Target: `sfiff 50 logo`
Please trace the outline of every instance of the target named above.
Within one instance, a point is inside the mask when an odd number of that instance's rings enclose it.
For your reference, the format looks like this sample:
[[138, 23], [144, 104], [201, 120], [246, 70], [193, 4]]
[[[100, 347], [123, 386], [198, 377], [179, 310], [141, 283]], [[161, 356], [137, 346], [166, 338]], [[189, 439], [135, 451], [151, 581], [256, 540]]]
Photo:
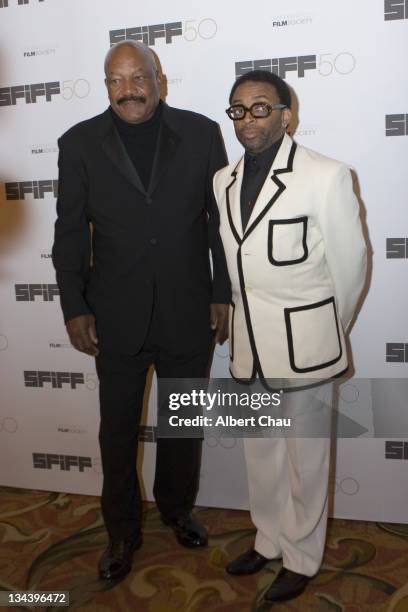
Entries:
[[42, 371], [26, 371], [24, 373], [24, 383], [25, 387], [38, 388], [43, 388], [47, 385], [50, 384], [53, 389], [62, 389], [68, 387], [71, 389], [78, 389], [80, 384], [85, 386], [83, 387], [90, 391], [95, 391], [98, 385], [98, 379], [96, 373]]
[[18, 99], [24, 99], [27, 104], [37, 103], [39, 97], [44, 97], [47, 102], [51, 102], [53, 96], [60, 94], [60, 82], [54, 81], [55, 82], [40, 83], [24, 85], [20, 85], [0, 88], [0, 106], [5, 106], [16, 105]]
[[400, 342], [387, 342], [386, 345], [386, 363], [408, 363], [408, 343]]
[[406, 440], [402, 441], [390, 440], [385, 442], [385, 458], [387, 459], [408, 460], [408, 441]]
[[176, 38], [181, 37], [188, 42], [192, 42], [200, 39], [205, 40], [215, 38], [218, 27], [214, 19], [207, 17], [200, 20], [195, 19], [150, 25], [126, 27], [109, 31], [110, 45], [112, 46], [117, 43], [129, 40], [138, 41], [150, 46], [155, 46], [157, 40], [163, 39], [166, 44], [172, 44]]
[[24, 371], [24, 381], [25, 387], [42, 388], [48, 383], [51, 384], [52, 389], [62, 389], [64, 384], [68, 385], [72, 389], [77, 389], [77, 385], [85, 385], [85, 378], [83, 373], [75, 372], [36, 371]]
[[408, 259], [408, 237], [397, 237], [393, 238], [386, 238], [386, 259]]
[[69, 471], [73, 468], [77, 468], [79, 472], [84, 472], [85, 468], [92, 468], [92, 457], [66, 455], [47, 453], [32, 453], [33, 463], [33, 468], [38, 469], [46, 469], [50, 470], [55, 466], [63, 471]]
[[408, 0], [384, 0], [384, 20], [397, 20], [408, 19]]
[[37, 284], [15, 284], [15, 289], [16, 301], [31, 302], [36, 301], [36, 297], [40, 297], [43, 301], [47, 302], [54, 301], [54, 298], [60, 295], [59, 289], [57, 284]]
[[46, 179], [42, 180], [27, 181], [15, 182], [5, 182], [6, 200], [24, 200], [27, 195], [32, 195], [34, 199], [44, 199], [46, 193], [52, 194], [55, 199], [58, 195], [58, 179]]
[[40, 83], [8, 86], [0, 88], [0, 107], [5, 106], [13, 106], [17, 105], [18, 100], [23, 100], [27, 104], [34, 104], [45, 99], [46, 102], [52, 102], [58, 94], [66, 101], [85, 98], [89, 95], [91, 87], [88, 80], [81, 78], [72, 80], [56, 81]]
[[331, 53], [304, 55], [265, 59], [257, 59], [235, 62], [235, 74], [236, 78], [252, 70], [262, 70], [272, 72], [285, 79], [288, 73], [293, 72], [300, 78], [304, 78], [308, 71], [317, 71], [320, 76], [326, 77], [337, 74], [342, 75], [350, 74], [355, 68], [356, 64], [356, 59], [352, 53], [344, 51], [336, 54]]
[[404, 136], [408, 135], [408, 114], [402, 113], [398, 114], [392, 114], [386, 115], [385, 120], [385, 135], [389, 137], [392, 136]]

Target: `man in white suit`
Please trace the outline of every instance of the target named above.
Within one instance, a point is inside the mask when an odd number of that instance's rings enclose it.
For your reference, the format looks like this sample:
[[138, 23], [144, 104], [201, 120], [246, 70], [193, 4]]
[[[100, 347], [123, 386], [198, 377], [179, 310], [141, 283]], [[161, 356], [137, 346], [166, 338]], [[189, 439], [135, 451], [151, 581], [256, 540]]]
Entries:
[[346, 372], [348, 366], [345, 338], [364, 284], [366, 269], [366, 249], [360, 223], [358, 202], [353, 192], [350, 171], [344, 164], [297, 145], [286, 132], [291, 118], [291, 96], [287, 84], [275, 74], [254, 70], [240, 77], [233, 85], [227, 115], [233, 120], [236, 136], [245, 149], [245, 156], [219, 171], [214, 178], [214, 189], [220, 212], [220, 228], [232, 285], [232, 303], [230, 309], [230, 370], [234, 378], [247, 382], [259, 378], [268, 388], [283, 389], [282, 410], [285, 416], [291, 416], [296, 428], [296, 436], [283, 437], [246, 438], [244, 443], [248, 474], [251, 516], [257, 530], [255, 546], [227, 565], [227, 572], [236, 575], [252, 574], [263, 568], [270, 559], [283, 558], [283, 567], [264, 595], [267, 602], [290, 599], [300, 594], [321, 566], [326, 534], [330, 437], [331, 379]]

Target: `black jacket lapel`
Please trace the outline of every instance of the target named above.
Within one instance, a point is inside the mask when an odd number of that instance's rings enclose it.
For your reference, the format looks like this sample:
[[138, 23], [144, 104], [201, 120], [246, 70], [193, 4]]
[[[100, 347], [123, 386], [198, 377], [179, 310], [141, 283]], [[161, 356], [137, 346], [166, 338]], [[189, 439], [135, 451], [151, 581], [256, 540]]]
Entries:
[[[125, 147], [110, 117], [107, 117], [107, 129], [103, 137], [102, 147], [107, 156], [108, 156], [118, 169], [127, 179], [131, 184], [144, 194], [146, 194], [146, 190], [143, 185], [141, 180], [133, 164], [128, 155]], [[110, 113], [109, 109], [106, 113]]]
[[164, 104], [163, 105], [163, 112], [162, 121], [159, 133], [155, 156], [152, 169], [148, 191], [149, 195], [157, 188], [159, 180], [168, 165], [168, 163], [174, 155], [180, 140], [180, 136], [174, 131], [173, 127], [169, 125], [169, 115], [171, 115], [171, 109]]

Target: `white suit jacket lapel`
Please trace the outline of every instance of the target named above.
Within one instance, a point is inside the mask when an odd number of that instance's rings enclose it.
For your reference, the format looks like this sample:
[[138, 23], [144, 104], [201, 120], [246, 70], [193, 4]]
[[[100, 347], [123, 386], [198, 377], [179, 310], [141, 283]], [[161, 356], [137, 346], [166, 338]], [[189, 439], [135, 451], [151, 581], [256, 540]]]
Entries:
[[277, 153], [273, 163], [256, 201], [247, 225], [244, 238], [251, 233], [256, 226], [270, 208], [277, 200], [286, 188], [287, 185], [290, 180], [290, 174], [293, 170], [293, 162], [296, 146], [291, 137], [285, 134], [281, 145]]

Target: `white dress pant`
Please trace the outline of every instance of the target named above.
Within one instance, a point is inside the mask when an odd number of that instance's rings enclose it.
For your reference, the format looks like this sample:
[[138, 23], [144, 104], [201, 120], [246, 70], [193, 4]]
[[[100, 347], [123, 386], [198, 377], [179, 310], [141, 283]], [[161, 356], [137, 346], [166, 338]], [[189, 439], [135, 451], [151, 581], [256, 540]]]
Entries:
[[247, 464], [251, 518], [257, 530], [254, 549], [267, 558], [283, 557], [283, 567], [311, 577], [318, 572], [322, 559], [325, 545], [328, 503], [328, 485], [330, 450], [330, 430], [332, 414], [332, 382], [320, 386], [300, 391], [284, 393], [281, 407], [282, 417], [291, 418], [292, 426], [288, 433], [282, 432], [280, 437], [274, 437], [274, 431], [264, 431], [262, 438], [244, 438], [245, 459]]

